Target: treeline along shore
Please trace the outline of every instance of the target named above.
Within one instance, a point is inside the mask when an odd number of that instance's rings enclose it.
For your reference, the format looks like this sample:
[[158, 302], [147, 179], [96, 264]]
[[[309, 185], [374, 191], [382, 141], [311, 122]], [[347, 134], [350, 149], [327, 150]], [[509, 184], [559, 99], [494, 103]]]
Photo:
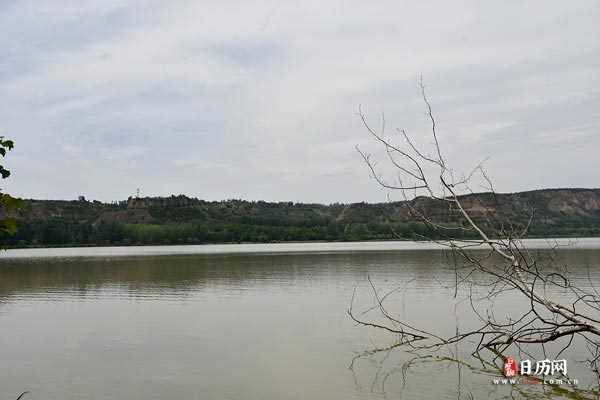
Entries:
[[[8, 247], [175, 244], [258, 242], [390, 240], [395, 239], [418, 240], [434, 236], [428, 225], [417, 217], [414, 210], [430, 217], [432, 223], [441, 223], [456, 228], [451, 234], [455, 237], [467, 238], [476, 236], [472, 231], [462, 229], [464, 222], [459, 213], [446, 202], [420, 197], [407, 202], [332, 204], [328, 205], [284, 202], [247, 201], [241, 200], [207, 201], [180, 195], [168, 197], [131, 197], [127, 200], [110, 203], [86, 200], [82, 197], [78, 200], [41, 200], [25, 199], [23, 208], [11, 215], [17, 220], [18, 231], [13, 235], [0, 237], [2, 244]], [[528, 237], [579, 237], [600, 236], [600, 189], [547, 189], [510, 194], [482, 193], [463, 196], [462, 203], [479, 224], [494, 229], [520, 233], [528, 227]]]

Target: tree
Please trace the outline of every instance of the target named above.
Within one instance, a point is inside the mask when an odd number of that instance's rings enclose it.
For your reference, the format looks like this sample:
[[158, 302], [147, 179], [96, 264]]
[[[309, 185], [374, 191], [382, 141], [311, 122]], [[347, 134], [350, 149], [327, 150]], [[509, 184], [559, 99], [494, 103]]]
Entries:
[[[22, 207], [22, 201], [11, 196], [9, 194], [0, 192], [0, 206], [3, 210], [4, 217], [0, 219], [0, 232], [3, 234], [13, 235], [16, 231], [16, 223], [14, 218], [10, 216], [10, 212]], [[5, 157], [8, 151], [11, 151], [14, 147], [14, 142], [5, 138], [4, 136], [0, 136], [0, 156]], [[10, 171], [0, 164], [0, 175], [1, 179], [7, 179], [10, 175]]]
[[[369, 319], [353, 310], [354, 295], [347, 313], [359, 325], [390, 332], [396, 339], [391, 346], [368, 353], [406, 347], [414, 352], [435, 351], [460, 343], [473, 346], [473, 353], [480, 357], [484, 350], [488, 350], [494, 366], [500, 360], [506, 361], [510, 348], [516, 347], [520, 354], [531, 354], [532, 348], [537, 346], [542, 353], [546, 355], [546, 345], [557, 344], [555, 358], [576, 341], [584, 345], [590, 350], [589, 365], [598, 374], [600, 354], [600, 294], [590, 278], [591, 288], [582, 288], [570, 273], [568, 267], [556, 265], [533, 254], [523, 241], [535, 220], [533, 209], [527, 223], [521, 224], [500, 220], [488, 213], [472, 213], [473, 206], [467, 204], [473, 183], [478, 180], [489, 191], [492, 201], [495, 194], [493, 185], [481, 163], [469, 173], [459, 177], [448, 164], [439, 141], [436, 122], [422, 80], [420, 88], [430, 126], [431, 147], [427, 153], [403, 130], [399, 130], [396, 141], [386, 135], [384, 116], [381, 129], [374, 129], [360, 107], [358, 115], [367, 132], [384, 148], [389, 166], [398, 178], [393, 181], [387, 179], [371, 155], [356, 147], [371, 174], [380, 186], [402, 195], [412, 217], [428, 228], [416, 233], [419, 238], [434, 242], [447, 249], [454, 260], [454, 282], [451, 286], [455, 296], [460, 289], [467, 293], [472, 311], [479, 324], [477, 328], [446, 337], [439, 333], [424, 329], [388, 311], [385, 304], [389, 293], [381, 294], [369, 279], [378, 315]], [[450, 224], [433, 215], [428, 215], [428, 208], [423, 207], [423, 196], [445, 206], [449, 214], [461, 216], [462, 225]], [[501, 316], [496, 315], [492, 308], [494, 302], [506, 296], [518, 296], [521, 306]], [[559, 288], [562, 296], [557, 299], [556, 292], [548, 288]]]

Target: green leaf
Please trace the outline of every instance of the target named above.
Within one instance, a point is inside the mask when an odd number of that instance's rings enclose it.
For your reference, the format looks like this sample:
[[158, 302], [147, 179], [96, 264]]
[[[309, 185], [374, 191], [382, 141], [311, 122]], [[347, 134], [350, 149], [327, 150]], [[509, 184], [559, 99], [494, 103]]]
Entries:
[[0, 166], [0, 174], [3, 180], [9, 177], [10, 175], [10, 171], [6, 169], [2, 166]]
[[5, 218], [0, 220], [0, 232], [10, 234], [10, 235], [14, 234], [17, 230], [16, 222], [14, 218]]
[[14, 209], [18, 209], [22, 208], [25, 204], [23, 200], [16, 198], [13, 197], [8, 194], [0, 194], [0, 205], [2, 205], [5, 209], [9, 210]]

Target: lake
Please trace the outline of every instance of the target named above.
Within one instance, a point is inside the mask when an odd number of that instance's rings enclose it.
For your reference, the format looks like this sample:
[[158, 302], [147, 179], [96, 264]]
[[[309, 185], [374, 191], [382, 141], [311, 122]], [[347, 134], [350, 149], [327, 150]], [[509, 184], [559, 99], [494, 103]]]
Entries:
[[[363, 243], [316, 243], [245, 245], [165, 246], [6, 250], [0, 256], [0, 360], [0, 399], [15, 399], [22, 391], [29, 390], [31, 399], [237, 399], [276, 400], [289, 399], [406, 399], [508, 398], [529, 393], [540, 395], [542, 388], [519, 388], [492, 384], [499, 371], [478, 365], [465, 349], [455, 349], [461, 363], [436, 355], [406, 364], [414, 356], [402, 350], [372, 354], [368, 350], [393, 343], [393, 338], [380, 331], [355, 325], [346, 313], [356, 288], [355, 310], [359, 314], [374, 306], [368, 276], [380, 291], [401, 287], [388, 301], [391, 310], [418, 325], [451, 334], [474, 323], [460, 295], [455, 300], [448, 286], [455, 278], [447, 254], [432, 244], [404, 242], [371, 242]], [[578, 239], [556, 253], [557, 262], [571, 265], [582, 286], [600, 282], [600, 239]], [[594, 383], [582, 360], [586, 355], [576, 346], [565, 354], [571, 373], [587, 387]], [[543, 240], [527, 241], [529, 248], [545, 249], [554, 242]], [[498, 305], [498, 313], [516, 306], [509, 303]], [[561, 396], [547, 391], [550, 398]]]

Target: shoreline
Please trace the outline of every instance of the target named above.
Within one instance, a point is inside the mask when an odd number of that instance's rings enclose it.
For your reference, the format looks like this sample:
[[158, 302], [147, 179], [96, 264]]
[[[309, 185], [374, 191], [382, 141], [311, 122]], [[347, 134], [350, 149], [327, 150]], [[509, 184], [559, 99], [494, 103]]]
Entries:
[[[441, 244], [432, 242], [400, 241], [358, 241], [356, 242], [306, 242], [222, 244], [174, 245], [117, 246], [33, 248], [7, 249], [0, 253], [0, 260], [59, 258], [96, 258], [161, 256], [184, 255], [206, 255], [283, 254], [340, 253], [371, 252], [439, 251], [448, 249]], [[581, 237], [579, 238], [534, 238], [524, 239], [524, 245], [531, 249], [544, 250], [559, 249], [590, 250], [600, 250], [600, 237]]]
[[[94, 244], [76, 244], [38, 245], [16, 246], [4, 245], [1, 250], [41, 249], [83, 248], [96, 248], [117, 247], [121, 248], [130, 247], [155, 247], [159, 246], [163, 247], [176, 246], [203, 246], [226, 245], [266, 245], [289, 244], [299, 244], [306, 243], [310, 244], [327, 243], [362, 243], [369, 242], [378, 243], [399, 242], [422, 243], [432, 243], [432, 240], [419, 240], [398, 238], [392, 239], [376, 239], [354, 240], [312, 240], [290, 241], [271, 241], [265, 242], [251, 241], [245, 242], [241, 241], [225, 242], [187, 243], [116, 243], [104, 244], [100, 243]], [[574, 236], [564, 235], [562, 236], [529, 236], [519, 240], [555, 240], [600, 239], [600, 236]], [[463, 240], [471, 240], [467, 238]], [[478, 241], [474, 238], [473, 241]]]

